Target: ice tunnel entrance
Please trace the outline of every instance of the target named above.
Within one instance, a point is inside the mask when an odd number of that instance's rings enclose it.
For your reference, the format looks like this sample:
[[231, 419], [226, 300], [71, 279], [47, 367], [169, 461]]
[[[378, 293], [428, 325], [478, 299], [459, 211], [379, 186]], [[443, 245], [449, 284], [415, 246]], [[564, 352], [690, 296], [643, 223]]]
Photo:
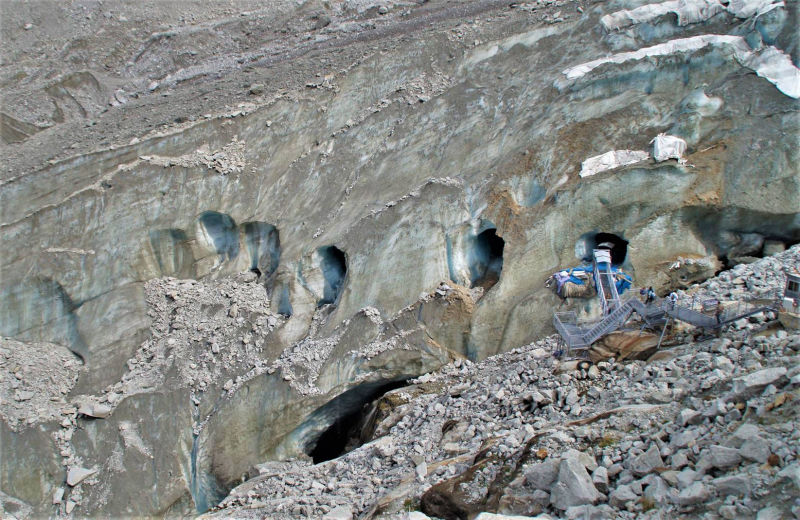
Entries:
[[313, 460], [315, 464], [334, 459], [358, 447], [369, 440], [372, 430], [370, 422], [373, 419], [377, 401], [385, 394], [390, 391], [408, 385], [404, 379], [399, 381], [372, 383], [360, 385], [343, 393], [316, 411], [313, 415], [317, 416], [317, 420], [322, 420], [326, 417], [335, 417], [333, 423], [312, 442], [307, 445], [305, 451]]
[[317, 302], [317, 308], [327, 304], [334, 304], [337, 302], [344, 284], [347, 272], [347, 265], [345, 253], [334, 246], [326, 246], [318, 249], [317, 253], [320, 259], [320, 266], [324, 279], [323, 297]]
[[576, 246], [576, 254], [581, 257], [585, 262], [592, 262], [592, 251], [595, 249], [610, 249], [612, 264], [618, 266], [624, 264], [627, 257], [627, 250], [629, 242], [618, 235], [605, 232], [594, 232], [583, 235]]
[[490, 228], [477, 235], [473, 240], [468, 255], [468, 259], [470, 275], [470, 282], [473, 287], [480, 286], [486, 289], [490, 288], [498, 282], [503, 266], [503, 262], [504, 240], [496, 234], [496, 229]]
[[200, 215], [198, 219], [205, 242], [215, 250], [222, 258], [222, 260], [229, 260], [238, 256], [239, 246], [237, 227], [233, 219], [228, 215], [213, 211], [206, 211]]

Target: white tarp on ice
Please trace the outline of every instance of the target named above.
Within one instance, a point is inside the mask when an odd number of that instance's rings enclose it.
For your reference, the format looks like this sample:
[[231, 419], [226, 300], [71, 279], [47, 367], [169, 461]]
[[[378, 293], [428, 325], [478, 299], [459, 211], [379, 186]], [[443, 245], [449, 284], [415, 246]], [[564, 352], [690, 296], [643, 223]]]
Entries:
[[651, 142], [653, 145], [653, 156], [657, 163], [670, 159], [682, 160], [682, 157], [686, 150], [687, 145], [685, 141], [679, 137], [668, 135], [662, 133], [655, 137]]
[[613, 150], [603, 154], [589, 158], [582, 162], [582, 166], [580, 176], [585, 177], [609, 170], [619, 167], [632, 164], [649, 159], [649, 153], [645, 151], [631, 150]]
[[579, 79], [599, 66], [611, 63], [618, 64], [653, 57], [669, 55], [684, 52], [693, 52], [710, 45], [731, 48], [735, 59], [742, 65], [755, 71], [757, 75], [766, 79], [772, 83], [783, 93], [795, 99], [800, 98], [800, 69], [794, 66], [789, 56], [774, 47], [766, 47], [760, 50], [752, 50], [743, 37], [728, 35], [701, 35], [692, 37], [672, 40], [664, 43], [632, 51], [615, 54], [565, 69], [563, 73], [568, 80]]

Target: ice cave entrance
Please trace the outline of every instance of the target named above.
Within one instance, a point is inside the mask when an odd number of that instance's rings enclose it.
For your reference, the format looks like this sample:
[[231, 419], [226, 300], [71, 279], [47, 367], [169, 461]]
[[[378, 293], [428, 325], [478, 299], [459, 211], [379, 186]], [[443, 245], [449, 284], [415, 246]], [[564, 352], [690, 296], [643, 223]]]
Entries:
[[350, 389], [329, 402], [313, 414], [323, 417], [335, 417], [333, 423], [306, 447], [306, 452], [313, 460], [315, 464], [334, 459], [370, 441], [375, 425], [377, 406], [380, 400], [387, 392], [403, 387], [408, 384], [406, 380], [397, 381], [368, 383]]
[[323, 297], [317, 302], [317, 308], [327, 304], [334, 304], [337, 302], [344, 284], [347, 272], [347, 265], [345, 253], [341, 250], [334, 246], [326, 246], [318, 249], [317, 252], [320, 258], [320, 267], [322, 271], [324, 279]]
[[582, 259], [587, 262], [592, 262], [592, 251], [595, 249], [610, 249], [612, 264], [618, 266], [624, 264], [627, 256], [628, 241], [618, 235], [605, 232], [592, 232], [583, 236], [579, 242], [583, 241], [583, 255]]
[[228, 215], [213, 211], [206, 211], [200, 215], [199, 220], [203, 233], [205, 239], [216, 251], [222, 258], [222, 260], [230, 260], [238, 256], [239, 250], [239, 239], [236, 224], [232, 218]]
[[499, 279], [503, 265], [504, 240], [496, 234], [496, 229], [490, 228], [482, 232], [475, 237], [468, 258], [471, 278], [470, 282], [473, 287], [480, 286], [487, 289], [496, 284]]

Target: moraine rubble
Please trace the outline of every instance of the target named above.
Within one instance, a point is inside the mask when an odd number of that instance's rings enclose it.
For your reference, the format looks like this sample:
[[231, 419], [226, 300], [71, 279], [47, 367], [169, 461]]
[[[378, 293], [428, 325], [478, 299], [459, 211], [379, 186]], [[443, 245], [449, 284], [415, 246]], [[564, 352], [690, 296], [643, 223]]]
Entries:
[[[372, 441], [336, 459], [315, 465], [308, 459], [258, 464], [259, 475], [236, 487], [210, 518], [424, 518], [466, 518], [483, 511], [548, 518], [791, 518], [800, 514], [800, 478], [798, 412], [800, 392], [800, 332], [782, 329], [770, 311], [733, 324], [716, 337], [700, 335], [699, 331], [680, 327], [667, 346], [647, 361], [616, 362], [612, 359], [576, 371], [574, 362], [559, 362], [550, 355], [557, 345], [553, 336], [476, 364], [462, 359], [412, 381], [410, 386], [388, 392], [379, 403]], [[780, 288], [783, 283], [782, 267], [800, 265], [800, 245], [749, 265], [740, 265], [684, 293], [728, 299]]]

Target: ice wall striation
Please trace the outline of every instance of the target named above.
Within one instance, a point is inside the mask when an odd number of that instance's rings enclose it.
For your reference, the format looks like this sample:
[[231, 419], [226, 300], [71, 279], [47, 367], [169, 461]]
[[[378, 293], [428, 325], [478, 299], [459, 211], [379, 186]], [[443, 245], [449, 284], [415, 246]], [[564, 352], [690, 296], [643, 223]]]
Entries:
[[[82, 514], [155, 515], [209, 506], [257, 463], [301, 455], [332, 418], [316, 411], [354, 387], [370, 388], [425, 372], [456, 358], [482, 359], [549, 334], [552, 308], [561, 302], [542, 285], [552, 271], [581, 262], [584, 237], [609, 233], [628, 243], [624, 264], [639, 284], [666, 290], [686, 282], [667, 269], [677, 261], [712, 267], [689, 273], [694, 281], [733, 259], [753, 258], [800, 240], [796, 2], [629, 2], [586, 6], [560, 0], [546, 5], [491, 2], [392, 4], [383, 13], [355, 1], [332, 6], [275, 2], [235, 12], [214, 2], [194, 13], [149, 6], [174, 28], [162, 31], [147, 11], [79, 13], [62, 6], [50, 14], [82, 35], [74, 42], [56, 31], [31, 52], [13, 43], [27, 41], [50, 20], [25, 7], [8, 14], [2, 45], [21, 63], [4, 69], [0, 203], [0, 334], [33, 353], [52, 343], [71, 356], [69, 389], [53, 394], [63, 408], [60, 420], [49, 411], [3, 424], [3, 490], [43, 516], [75, 509]], [[663, 133], [688, 143], [682, 160], [654, 161], [650, 142]], [[584, 161], [622, 150], [636, 150], [638, 162], [620, 161], [592, 176], [580, 176]], [[52, 504], [69, 467], [97, 470]], [[80, 399], [103, 407], [103, 419], [78, 413]], [[92, 72], [47, 76], [36, 65]], [[139, 490], [155, 490], [151, 501], [135, 500]], [[19, 477], [33, 459], [35, 478]], [[87, 30], [100, 18], [108, 32]]]

